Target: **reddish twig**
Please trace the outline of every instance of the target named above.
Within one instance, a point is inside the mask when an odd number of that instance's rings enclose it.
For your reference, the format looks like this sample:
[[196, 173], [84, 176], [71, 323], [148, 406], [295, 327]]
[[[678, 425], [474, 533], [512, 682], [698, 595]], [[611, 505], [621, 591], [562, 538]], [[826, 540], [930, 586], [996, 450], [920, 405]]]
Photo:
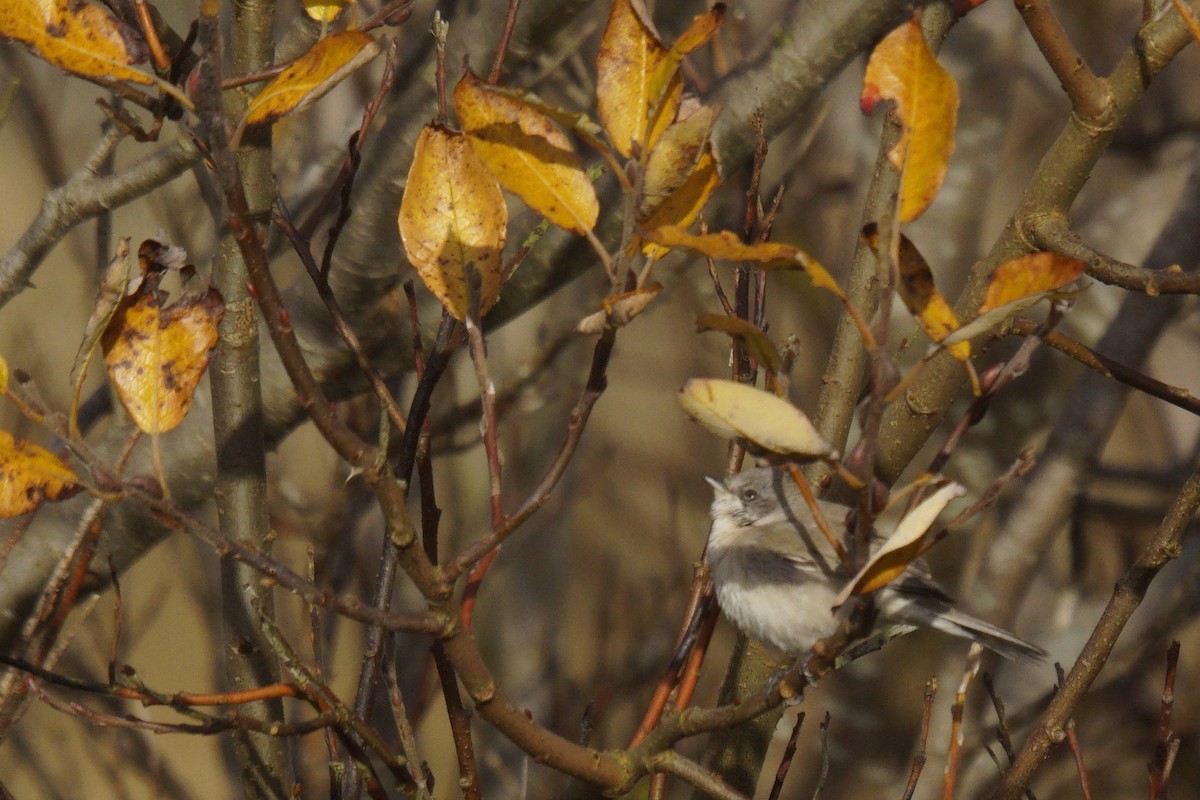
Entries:
[[978, 644], [972, 644], [968, 654], [968, 664], [958, 687], [952, 709], [952, 719], [950, 739], [944, 776], [943, 793], [943, 800], [953, 800], [954, 796], [959, 763], [961, 756], [963, 740], [962, 726], [967, 692], [980, 667], [983, 648]]
[[1150, 785], [1149, 794], [1150, 800], [1158, 800], [1166, 797], [1170, 774], [1181, 740], [1173, 734], [1171, 720], [1174, 702], [1174, 686], [1180, 648], [1179, 640], [1173, 640], [1168, 648], [1166, 673], [1161, 698], [1158, 732], [1154, 756], [1150, 764]]
[[494, 60], [487, 81], [491, 84], [498, 84], [503, 71], [503, 64], [512, 36], [515, 27], [517, 14], [520, 7], [520, 0], [509, 0], [508, 10], [505, 24], [497, 48]]
[[313, 259], [309, 243], [292, 224], [286, 208], [280, 199], [272, 219], [281, 232], [288, 238], [313, 282], [319, 296], [325, 305], [335, 329], [352, 354], [359, 369], [366, 378], [390, 422], [402, 434], [406, 426], [404, 415], [392, 394], [367, 355], [360, 340], [350, 324], [328, 281]]
[[918, 750], [914, 758], [907, 784], [901, 800], [911, 800], [915, 791], [916, 786], [927, 761], [926, 749], [932, 713], [933, 701], [937, 691], [938, 685], [936, 677], [931, 677], [927, 683], [924, 693], [922, 719], [918, 742]]
[[799, 733], [806, 716], [805, 712], [799, 712], [780, 760], [769, 796], [769, 800], [778, 800], [782, 791], [785, 779], [790, 769], [797, 747]]
[[1076, 732], [1075, 722], [1071, 718], [1066, 725], [1066, 738], [1073, 756], [1079, 778], [1083, 800], [1092, 800], [1089, 781]]
[[615, 329], [607, 329], [600, 337], [595, 346], [588, 380], [581, 397], [570, 414], [566, 435], [558, 453], [533, 491], [521, 505], [496, 528], [487, 535], [468, 546], [446, 565], [444, 572], [446, 580], [452, 581], [498, 546], [546, 502], [565, 471], [581, 438], [592, 410], [607, 387], [607, 369], [615, 339]]
[[482, 800], [482, 792], [479, 783], [471, 731], [471, 715], [464, 706], [458, 687], [458, 679], [440, 642], [435, 642], [433, 648], [433, 656], [444, 698], [459, 770], [458, 786], [466, 800]]

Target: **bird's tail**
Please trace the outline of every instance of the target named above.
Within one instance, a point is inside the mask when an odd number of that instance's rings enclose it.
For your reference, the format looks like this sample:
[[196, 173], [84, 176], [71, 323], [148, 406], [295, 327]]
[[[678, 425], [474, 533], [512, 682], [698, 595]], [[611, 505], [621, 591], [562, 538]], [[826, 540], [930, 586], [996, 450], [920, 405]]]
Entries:
[[1045, 650], [994, 625], [951, 607], [943, 610], [928, 622], [930, 626], [949, 634], [976, 641], [1004, 657], [1017, 661], [1035, 664], [1044, 661], [1048, 655]]
[[1039, 663], [1048, 656], [1043, 649], [1012, 634], [997, 626], [974, 617], [957, 609], [952, 600], [931, 583], [917, 580], [907, 581], [901, 580], [882, 590], [877, 596], [877, 602], [882, 616], [894, 620], [929, 627], [951, 635], [976, 641], [1006, 658], [1027, 663]]

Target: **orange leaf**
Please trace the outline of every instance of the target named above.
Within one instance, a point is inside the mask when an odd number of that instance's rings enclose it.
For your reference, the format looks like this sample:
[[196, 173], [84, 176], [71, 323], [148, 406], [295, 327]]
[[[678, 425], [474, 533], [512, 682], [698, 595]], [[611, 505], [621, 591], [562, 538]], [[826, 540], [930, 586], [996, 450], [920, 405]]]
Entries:
[[679, 393], [679, 401], [686, 414], [711, 431], [726, 438], [743, 438], [771, 452], [807, 458], [837, 458], [836, 450], [822, 438], [805, 415], [789, 402], [770, 393], [745, 384], [719, 379], [690, 379]]
[[721, 314], [703, 313], [697, 316], [696, 326], [698, 332], [711, 331], [723, 332], [743, 343], [749, 353], [757, 360], [772, 370], [778, 371], [782, 365], [782, 360], [776, 347], [760, 329], [746, 320]]
[[782, 266], [802, 269], [808, 274], [814, 285], [827, 289], [840, 298], [845, 296], [841, 288], [824, 267], [800, 249], [790, 245], [774, 242], [743, 243], [737, 234], [727, 231], [705, 234], [692, 234], [677, 226], [665, 226], [657, 228], [641, 230], [642, 235], [651, 242], [669, 247], [684, 247], [719, 260], [754, 261], [766, 268]]
[[254, 125], [271, 122], [285, 115], [305, 110], [331, 90], [354, 71], [374, 59], [381, 51], [380, 45], [369, 35], [359, 30], [352, 30], [333, 34], [321, 39], [264, 87], [247, 105], [245, 125]]
[[981, 315], [1000, 307], [1030, 297], [1059, 289], [1082, 276], [1086, 266], [1083, 261], [1050, 251], [1026, 255], [1002, 264], [992, 273], [985, 300], [978, 311]]
[[210, 354], [217, 341], [217, 330], [224, 308], [219, 292], [212, 288], [204, 295], [183, 298], [164, 309], [165, 294], [157, 290], [157, 279], [147, 278], [136, 294], [119, 305], [101, 339], [101, 345], [112, 382], [123, 405], [138, 428], [147, 433], [158, 434], [171, 430], [182, 422], [188, 411], [196, 388], [209, 362]]
[[644, 8], [634, 8], [634, 0], [614, 0], [607, 25], [601, 39], [597, 60], [597, 103], [601, 121], [612, 145], [626, 158], [632, 154], [634, 141], [639, 144], [643, 152], [648, 151], [675, 117], [682, 93], [682, 85], [675, 69], [665, 76], [660, 73], [660, 68], [667, 60], [668, 50], [643, 17]]
[[473, 149], [505, 188], [522, 198], [529, 206], [555, 224], [580, 235], [594, 227], [599, 211], [599, 204], [593, 186], [569, 140], [547, 116], [516, 100], [498, 93], [487, 91], [477, 77], [467, 71], [454, 90], [455, 109]]
[[880, 42], [872, 53], [867, 65], [861, 102], [864, 113], [869, 113], [880, 99], [894, 101], [903, 129], [901, 140], [888, 154], [889, 160], [903, 173], [900, 194], [900, 219], [905, 222], [915, 220], [929, 207], [943, 182], [953, 148], [958, 100], [957, 86], [948, 72], [939, 64], [927, 45], [918, 23], [914, 20], [897, 28]]
[[425, 126], [418, 139], [399, 213], [398, 223], [406, 253], [426, 286], [457, 319], [465, 319], [470, 309], [468, 266], [480, 277], [480, 315], [486, 313], [498, 300], [501, 278], [501, 253], [506, 237], [507, 211], [499, 184], [468, 142], [465, 135], [435, 126]]
[[16, 439], [9, 432], [0, 430], [0, 518], [11, 518], [36, 509], [44, 502], [63, 500], [79, 492], [82, 488], [76, 475], [63, 461], [47, 450], [30, 442]]
[[0, 38], [17, 39], [28, 46], [49, 63], [76, 74], [107, 81], [129, 81], [142, 84], [155, 83], [154, 76], [131, 68], [127, 65], [143, 63], [148, 55], [145, 44], [134, 31], [97, 6], [81, 5], [73, 8], [69, 0], [3, 0], [0, 4]]

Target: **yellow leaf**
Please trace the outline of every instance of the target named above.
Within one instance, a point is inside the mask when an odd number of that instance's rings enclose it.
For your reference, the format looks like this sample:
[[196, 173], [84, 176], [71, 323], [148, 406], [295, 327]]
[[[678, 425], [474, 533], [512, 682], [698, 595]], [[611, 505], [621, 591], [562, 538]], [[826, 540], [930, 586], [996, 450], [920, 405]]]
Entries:
[[108, 81], [129, 81], [142, 84], [151, 84], [156, 81], [152, 75], [133, 69], [128, 65], [144, 63], [149, 53], [137, 33], [97, 6], [84, 4], [73, 7], [69, 0], [3, 0], [0, 4], [0, 37], [22, 41], [49, 63], [76, 74]]
[[901, 140], [888, 154], [889, 159], [903, 173], [900, 194], [900, 219], [905, 222], [915, 220], [929, 207], [943, 182], [953, 148], [958, 100], [957, 86], [951, 75], [939, 64], [927, 45], [918, 23], [914, 20], [897, 28], [880, 42], [870, 56], [866, 70], [861, 103], [864, 113], [869, 113], [880, 99], [894, 101], [903, 129]]
[[724, 3], [716, 3], [709, 11], [694, 17], [692, 22], [689, 26], [675, 41], [672, 45], [670, 55], [675, 58], [680, 58], [695, 51], [711, 40], [723, 22], [726, 9]]
[[224, 311], [220, 294], [213, 288], [202, 296], [184, 298], [164, 308], [165, 295], [157, 289], [157, 280], [146, 279], [137, 293], [120, 304], [101, 338], [101, 346], [112, 382], [123, 405], [136, 425], [145, 433], [160, 434], [177, 427], [187, 414], [196, 388], [208, 365], [211, 351], [217, 340], [217, 327]]
[[711, 331], [723, 332], [743, 343], [749, 353], [757, 360], [772, 370], [778, 371], [782, 365], [782, 360], [776, 347], [760, 329], [746, 320], [727, 316], [723, 314], [703, 313], [697, 316], [696, 326], [698, 332]]
[[[655, 208], [650, 213], [641, 223], [647, 229], [674, 227], [685, 229], [695, 221], [720, 182], [719, 165], [709, 141], [702, 152], [694, 170], [684, 183]], [[642, 250], [651, 258], [659, 258], [670, 249], [654, 244], [646, 244]]]
[[605, 299], [602, 310], [583, 318], [577, 326], [578, 331], [585, 334], [598, 334], [607, 328], [619, 328], [629, 323], [633, 318], [642, 313], [662, 290], [662, 284], [653, 283], [645, 287], [628, 292], [611, 296]]
[[667, 60], [668, 50], [634, 6], [634, 0], [614, 0], [607, 25], [602, 36], [597, 57], [597, 103], [601, 121], [612, 145], [626, 158], [633, 154], [633, 143], [637, 141], [643, 152], [648, 151], [675, 117], [682, 94], [682, 83], [673, 69], [665, 81], [658, 70]]
[[36, 509], [44, 502], [64, 500], [80, 491], [81, 487], [77, 476], [63, 461], [49, 451], [28, 441], [15, 439], [9, 432], [0, 430], [0, 518], [11, 518]]
[[845, 603], [851, 596], [868, 594], [881, 588], [900, 576], [922, 552], [925, 535], [937, 517], [952, 500], [965, 494], [965, 488], [959, 484], [951, 482], [941, 487], [932, 495], [926, 498], [901, 520], [894, 531], [880, 549], [874, 553], [857, 575], [844, 587], [834, 602], [835, 607]]
[[[716, 3], [709, 11], [695, 17], [689, 27], [677, 38], [655, 70], [650, 86], [652, 97], [666, 96], [666, 88], [679, 81], [678, 70], [684, 57], [698, 49], [711, 40], [724, 20], [725, 8], [724, 3]], [[670, 119], [664, 121], [670, 123]]]
[[991, 276], [985, 300], [978, 312], [982, 314], [1016, 301], [1036, 295], [1041, 296], [1045, 293], [1059, 289], [1082, 276], [1086, 266], [1083, 261], [1050, 251], [1044, 251], [1023, 256], [1000, 265]]
[[398, 223], [406, 253], [426, 286], [457, 319], [464, 319], [469, 311], [468, 264], [480, 277], [480, 314], [486, 313], [498, 299], [501, 279], [501, 253], [506, 235], [507, 211], [499, 184], [462, 134], [434, 126], [426, 126], [419, 136], [400, 209]]
[[529, 206], [555, 224], [580, 235], [594, 227], [599, 211], [599, 204], [594, 188], [569, 140], [547, 116], [516, 100], [487, 90], [477, 77], [467, 71], [453, 92], [455, 109], [472, 148], [505, 188], [522, 198]]
[[743, 438], [771, 452], [804, 458], [820, 459], [837, 458], [836, 450], [822, 438], [805, 415], [785, 400], [749, 385], [718, 379], [690, 379], [680, 392], [679, 401], [688, 416], [719, 436], [727, 438]]
[[371, 37], [358, 29], [330, 35], [320, 40], [263, 88], [247, 105], [245, 125], [254, 125], [271, 122], [285, 115], [305, 110], [353, 72], [373, 59], [381, 52], [381, 46]]
[[766, 268], [781, 266], [802, 269], [808, 274], [814, 285], [827, 289], [840, 298], [845, 296], [840, 287], [824, 267], [800, 249], [790, 245], [774, 242], [743, 243], [736, 233], [729, 231], [704, 234], [692, 234], [676, 226], [665, 226], [651, 229], [642, 229], [641, 234], [651, 242], [668, 247], [686, 247], [718, 260], [754, 261]]
[[349, 0], [301, 0], [305, 13], [312, 19], [318, 22], [328, 23], [334, 21], [348, 4]]
[[668, 196], [683, 186], [699, 166], [702, 156], [708, 151], [709, 137], [715, 115], [711, 107], [701, 107], [692, 115], [669, 126], [650, 153], [646, 163], [642, 195], [639, 201], [638, 218], [644, 218], [665, 201]]

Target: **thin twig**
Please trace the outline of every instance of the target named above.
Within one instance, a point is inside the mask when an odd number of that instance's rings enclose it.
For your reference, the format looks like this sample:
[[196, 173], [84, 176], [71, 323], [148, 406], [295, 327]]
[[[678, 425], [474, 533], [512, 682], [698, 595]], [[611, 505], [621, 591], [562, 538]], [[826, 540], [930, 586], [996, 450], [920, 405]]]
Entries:
[[797, 748], [798, 738], [801, 728], [806, 716], [805, 712], [799, 712], [779, 763], [771, 790], [768, 796], [770, 800], [778, 800]]
[[926, 749], [932, 713], [933, 701], [937, 691], [938, 685], [936, 677], [931, 677], [925, 686], [922, 717], [918, 743], [918, 749], [913, 761], [907, 785], [902, 796], [902, 800], [911, 800], [927, 760]]
[[1066, 736], [1078, 773], [1083, 800], [1092, 800], [1089, 781], [1076, 731], [1075, 721], [1071, 718], [1066, 725]]

